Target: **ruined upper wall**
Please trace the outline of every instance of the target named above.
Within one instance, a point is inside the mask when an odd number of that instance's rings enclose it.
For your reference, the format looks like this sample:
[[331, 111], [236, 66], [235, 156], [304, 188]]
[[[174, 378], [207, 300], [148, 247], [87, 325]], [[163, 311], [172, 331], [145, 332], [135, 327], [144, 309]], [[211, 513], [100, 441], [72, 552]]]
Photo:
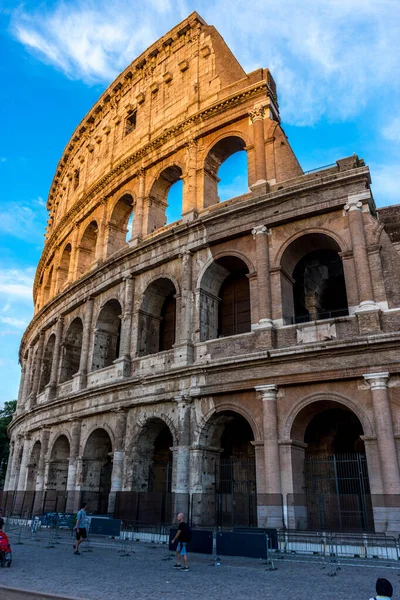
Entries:
[[[224, 97], [268, 77], [268, 81], [276, 92], [272, 77], [262, 69], [250, 75], [246, 74], [215, 28], [206, 24], [197, 13], [192, 13], [188, 18], [175, 27], [132, 62], [109, 87], [76, 129], [61, 158], [49, 193], [50, 229], [69, 209], [77, 197], [81, 195], [98, 179], [100, 165], [103, 174], [119, 161], [157, 137], [167, 128], [171, 128]], [[136, 121], [134, 130], [127, 135], [128, 120], [133, 114]]]

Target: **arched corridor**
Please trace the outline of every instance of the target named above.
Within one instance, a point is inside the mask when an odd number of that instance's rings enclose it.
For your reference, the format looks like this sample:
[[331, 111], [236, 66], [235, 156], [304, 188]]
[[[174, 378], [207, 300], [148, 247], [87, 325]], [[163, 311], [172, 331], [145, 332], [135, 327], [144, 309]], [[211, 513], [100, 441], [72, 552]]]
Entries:
[[[222, 164], [232, 156], [239, 152], [244, 151], [246, 145], [243, 139], [237, 136], [231, 135], [219, 140], [208, 152], [204, 165], [204, 207], [219, 203], [220, 202], [219, 189], [219, 171]], [[230, 191], [224, 193], [224, 199], [238, 195], [238, 190], [232, 187]], [[239, 183], [232, 177], [231, 186]], [[229, 172], [228, 170], [225, 174], [226, 179], [231, 179]], [[246, 186], [240, 193], [244, 193], [248, 191], [246, 181]], [[241, 174], [240, 187], [243, 183], [243, 171]], [[247, 155], [246, 157], [246, 165], [247, 163]]]
[[55, 490], [58, 492], [65, 492], [67, 488], [68, 465], [70, 454], [70, 445], [68, 439], [65, 435], [60, 435], [56, 440], [51, 451], [49, 463], [48, 478], [46, 488], [49, 490]]
[[143, 356], [171, 349], [175, 343], [176, 329], [176, 290], [174, 285], [171, 280], [164, 278], [160, 278], [150, 284], [144, 293], [139, 318], [139, 356]]
[[85, 445], [82, 461], [82, 484], [83, 500], [89, 503], [90, 511], [104, 514], [107, 513], [109, 495], [111, 488], [112, 460], [112, 443], [109, 435], [106, 430], [100, 428], [93, 431], [90, 435]]
[[112, 365], [114, 361], [119, 357], [121, 330], [121, 315], [122, 311], [120, 303], [114, 299], [108, 301], [102, 308], [98, 317], [95, 329], [92, 360], [92, 372]]
[[82, 345], [83, 327], [81, 319], [77, 316], [71, 323], [66, 334], [63, 346], [63, 352], [60, 376], [60, 383], [62, 383], [70, 380], [79, 370]]
[[172, 453], [170, 449], [173, 445], [173, 438], [170, 429], [162, 419], [154, 418], [148, 420], [139, 433], [135, 450], [133, 466], [132, 490], [140, 492], [171, 492], [172, 486]]

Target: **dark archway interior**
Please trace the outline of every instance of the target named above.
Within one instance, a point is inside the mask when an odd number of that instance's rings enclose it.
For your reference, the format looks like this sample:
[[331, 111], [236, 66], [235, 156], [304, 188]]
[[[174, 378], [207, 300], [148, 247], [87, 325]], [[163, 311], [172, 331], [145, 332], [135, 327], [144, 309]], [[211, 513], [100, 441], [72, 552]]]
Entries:
[[293, 278], [295, 282], [293, 288], [295, 317], [297, 321], [329, 318], [333, 316], [348, 315], [348, 306], [342, 261], [338, 253], [330, 249], [313, 250], [304, 256], [297, 264], [293, 272]]
[[356, 452], [365, 454], [364, 443], [360, 436], [363, 434], [361, 423], [355, 414], [349, 411], [338, 408], [333, 408], [325, 411], [314, 416], [307, 427], [305, 433], [304, 442], [307, 443], [307, 454], [318, 454], [322, 453], [331, 454], [353, 453]]
[[79, 371], [81, 351], [82, 346], [83, 326], [82, 322], [80, 318], [76, 318], [71, 324], [68, 330], [64, 341], [63, 348], [62, 364], [60, 378], [60, 383], [66, 382], [72, 379], [73, 375]]
[[46, 386], [49, 384], [51, 375], [52, 364], [55, 345], [55, 336], [53, 333], [49, 338], [46, 345], [43, 357], [41, 368], [41, 373], [39, 389], [39, 393], [43, 392]]
[[49, 490], [65, 491], [67, 487], [68, 467], [70, 452], [70, 447], [68, 439], [65, 435], [61, 435], [57, 439], [53, 446], [50, 458], [48, 475], [47, 488]]
[[164, 278], [160, 278], [149, 285], [144, 294], [139, 316], [138, 349], [139, 356], [143, 356], [171, 349], [175, 341], [176, 307], [176, 302], [175, 298], [176, 292], [175, 287], [171, 280]]
[[111, 440], [108, 433], [103, 429], [96, 429], [89, 437], [85, 446], [83, 458], [83, 490], [88, 491], [99, 492], [104, 495], [108, 495], [110, 491], [111, 485], [112, 459], [111, 461], [112, 447]]
[[122, 309], [120, 304], [117, 300], [113, 299], [106, 303], [101, 310], [96, 324], [93, 349], [92, 364], [92, 371], [98, 370], [112, 365], [115, 360], [119, 357], [121, 330], [121, 317]]
[[159, 350], [162, 351], [171, 349], [175, 342], [176, 314], [176, 301], [174, 291], [166, 297], [161, 310], [161, 317], [159, 339]]
[[154, 447], [152, 461], [149, 474], [149, 491], [160, 492], [171, 492], [172, 474], [172, 452], [170, 449], [173, 445], [173, 439], [169, 429], [166, 425], [158, 434], [154, 442]]
[[34, 445], [31, 453], [28, 465], [28, 472], [26, 486], [26, 491], [34, 491], [36, 488], [38, 472], [40, 456], [41, 452], [41, 444], [38, 440]]

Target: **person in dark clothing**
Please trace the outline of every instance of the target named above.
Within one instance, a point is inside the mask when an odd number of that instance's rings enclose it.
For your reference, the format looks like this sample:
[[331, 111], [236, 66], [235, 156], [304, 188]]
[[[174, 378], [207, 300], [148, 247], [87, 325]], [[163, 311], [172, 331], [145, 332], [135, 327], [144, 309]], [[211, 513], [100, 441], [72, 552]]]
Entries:
[[383, 578], [378, 578], [376, 582], [376, 592], [377, 596], [370, 600], [390, 600], [393, 595], [393, 588], [391, 584], [387, 579]]
[[[184, 514], [180, 512], [177, 516], [178, 524], [178, 530], [175, 536], [172, 541], [173, 545], [177, 540], [178, 542], [176, 553], [177, 562], [174, 566], [175, 569], [179, 569], [183, 571], [189, 571], [189, 568], [187, 554], [188, 531], [189, 527], [188, 524], [184, 522]], [[181, 566], [181, 561], [183, 557], [184, 566]]]

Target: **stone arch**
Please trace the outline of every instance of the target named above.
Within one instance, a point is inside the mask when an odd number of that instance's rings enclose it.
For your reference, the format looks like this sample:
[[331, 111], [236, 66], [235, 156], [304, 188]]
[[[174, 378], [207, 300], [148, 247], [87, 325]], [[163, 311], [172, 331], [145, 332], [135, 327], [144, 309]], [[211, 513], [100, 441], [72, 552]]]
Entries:
[[325, 236], [332, 239], [336, 244], [335, 248], [340, 252], [345, 252], [349, 251], [349, 247], [345, 240], [335, 232], [322, 227], [312, 228], [304, 230], [298, 231], [283, 242], [276, 253], [274, 260], [271, 260], [271, 268], [279, 268], [282, 264], [283, 257], [287, 250], [291, 245], [295, 241], [309, 235], [318, 235]]
[[317, 231], [311, 232], [307, 231], [294, 237], [281, 254], [280, 265], [282, 305], [283, 321], [287, 324], [348, 315], [348, 303], [343, 264], [341, 256], [342, 246], [337, 242], [337, 237], [325, 232]]
[[101, 309], [98, 316], [94, 332], [94, 337], [92, 357], [92, 365], [91, 370], [95, 371], [112, 365], [114, 361], [119, 357], [121, 333], [121, 317], [122, 309], [118, 300], [114, 299], [109, 299]]
[[244, 333], [251, 331], [251, 305], [250, 300], [249, 270], [248, 265], [238, 253], [228, 253], [220, 256], [212, 261], [203, 272], [199, 285], [200, 315], [200, 341]]
[[201, 445], [201, 436], [207, 424], [213, 416], [221, 412], [235, 412], [239, 414], [248, 421], [253, 433], [254, 441], [261, 441], [263, 438], [261, 430], [259, 426], [254, 418], [252, 413], [245, 406], [232, 402], [224, 402], [213, 408], [206, 413], [196, 427], [194, 434], [193, 445]]
[[83, 324], [80, 317], [76, 317], [71, 323], [64, 338], [62, 351], [63, 349], [60, 378], [60, 383], [70, 380], [79, 370], [82, 346], [83, 330]]
[[172, 488], [172, 454], [171, 447], [175, 445], [176, 441], [176, 435], [167, 422], [165, 415], [159, 416], [154, 415], [147, 418], [139, 424], [137, 424], [135, 446], [132, 458], [132, 490], [140, 492], [170, 492]]
[[53, 360], [54, 350], [55, 349], [56, 337], [53, 332], [49, 337], [46, 344], [43, 355], [39, 387], [39, 393], [41, 393], [50, 382], [51, 372]]
[[176, 305], [177, 290], [171, 279], [166, 277], [162, 277], [154, 280], [148, 285], [143, 295], [142, 301], [139, 313], [138, 350], [139, 356], [143, 356], [171, 349], [175, 343], [176, 335], [176, 320], [177, 316]]
[[41, 452], [41, 441], [37, 440], [33, 441], [27, 468], [27, 476], [25, 490], [28, 491], [36, 491], [37, 480], [39, 472], [39, 464]]
[[78, 277], [82, 275], [92, 268], [96, 260], [96, 253], [98, 233], [98, 224], [94, 219], [86, 227], [82, 236], [78, 247], [77, 270], [77, 275]]
[[225, 132], [206, 149], [206, 157], [204, 161], [204, 193], [203, 204], [204, 208], [220, 202], [218, 191], [218, 182], [219, 184], [218, 172], [223, 162], [237, 152], [244, 150], [247, 146], [242, 133]]
[[133, 212], [135, 203], [132, 194], [125, 192], [122, 196], [117, 199], [112, 208], [110, 219], [108, 224], [107, 257], [128, 245], [126, 240], [128, 229], [128, 223]]
[[72, 249], [71, 243], [68, 242], [64, 247], [63, 252], [62, 250], [61, 258], [58, 269], [57, 284], [57, 292], [61, 292], [67, 284], [70, 270]]
[[111, 488], [112, 460], [112, 452], [113, 446], [111, 437], [107, 427], [94, 427], [87, 436], [83, 446], [82, 461], [82, 500], [88, 503], [91, 511], [95, 512], [106, 513], [108, 506], [108, 499]]
[[319, 402], [332, 402], [344, 406], [356, 415], [362, 425], [365, 437], [371, 437], [375, 434], [374, 429], [367, 415], [361, 408], [359, 405], [349, 398], [336, 392], [321, 392], [305, 397], [295, 405], [288, 415], [285, 421], [282, 432], [282, 439], [290, 439], [293, 425], [297, 417], [304, 408]]
[[356, 528], [369, 531], [373, 524], [368, 468], [363, 437], [372, 433], [369, 421], [364, 412], [353, 402], [340, 394], [320, 393], [307, 397], [292, 410], [284, 426], [285, 438], [290, 440], [290, 445], [286, 446], [286, 461], [291, 460], [292, 488], [295, 493], [291, 518], [297, 519], [296, 527], [324, 530], [352, 530]]
[[168, 193], [172, 185], [183, 178], [184, 169], [180, 166], [178, 162], [174, 161], [172, 165], [163, 168], [154, 178], [150, 189], [148, 202], [145, 207], [144, 232], [147, 234], [152, 232], [165, 226], [166, 222], [166, 214]]
[[48, 490], [55, 490], [59, 492], [65, 492], [67, 488], [68, 469], [70, 454], [70, 441], [68, 436], [64, 433], [60, 432], [56, 437], [52, 445], [50, 453], [47, 486], [46, 486]]

